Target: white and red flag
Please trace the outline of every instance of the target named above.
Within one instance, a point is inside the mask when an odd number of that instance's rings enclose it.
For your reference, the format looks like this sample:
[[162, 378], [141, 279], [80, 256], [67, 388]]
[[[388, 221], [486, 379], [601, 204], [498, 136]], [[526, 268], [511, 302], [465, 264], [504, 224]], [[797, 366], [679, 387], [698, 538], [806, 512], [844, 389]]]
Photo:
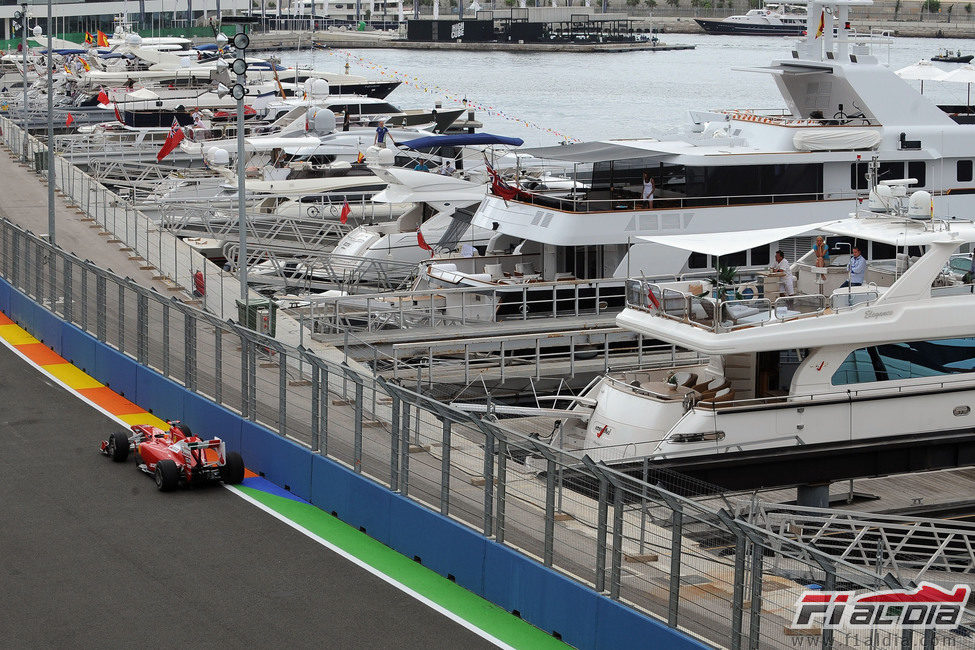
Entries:
[[161, 161], [175, 149], [184, 138], [184, 133], [176, 118], [174, 117], [173, 123], [164, 143], [157, 155], [157, 161]]

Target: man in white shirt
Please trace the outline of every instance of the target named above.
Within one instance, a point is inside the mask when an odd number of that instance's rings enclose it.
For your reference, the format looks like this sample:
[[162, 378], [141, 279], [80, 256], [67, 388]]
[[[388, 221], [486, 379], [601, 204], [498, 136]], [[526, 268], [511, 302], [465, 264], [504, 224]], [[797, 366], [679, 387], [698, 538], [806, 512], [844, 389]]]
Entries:
[[794, 294], [794, 279], [790, 269], [791, 265], [785, 257], [783, 251], [779, 250], [775, 252], [775, 262], [771, 265], [770, 270], [777, 273], [782, 273], [780, 284], [780, 293], [786, 296], [790, 296]]
[[857, 247], [852, 247], [852, 255], [847, 266], [849, 275], [849, 279], [839, 286], [842, 288], [853, 286], [862, 286], [864, 280], [866, 268], [866, 261], [861, 255], [861, 250]]

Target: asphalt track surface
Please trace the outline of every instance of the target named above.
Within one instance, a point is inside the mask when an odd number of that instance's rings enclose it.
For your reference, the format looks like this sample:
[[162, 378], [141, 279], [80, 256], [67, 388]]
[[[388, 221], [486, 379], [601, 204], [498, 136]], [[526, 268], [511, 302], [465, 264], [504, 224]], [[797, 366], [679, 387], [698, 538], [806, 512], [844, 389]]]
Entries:
[[96, 452], [97, 442], [119, 425], [68, 393], [0, 345], [0, 643], [6, 647], [174, 646], [241, 647], [281, 646], [351, 648], [490, 648], [486, 641], [219, 486], [160, 494], [149, 476], [135, 470], [133, 463], [115, 464]]

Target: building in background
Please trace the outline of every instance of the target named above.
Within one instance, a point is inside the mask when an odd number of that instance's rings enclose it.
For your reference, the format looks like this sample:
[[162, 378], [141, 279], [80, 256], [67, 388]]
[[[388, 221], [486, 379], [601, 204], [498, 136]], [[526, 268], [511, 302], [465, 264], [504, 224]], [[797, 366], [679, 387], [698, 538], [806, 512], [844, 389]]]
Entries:
[[[209, 17], [215, 17], [218, 11], [224, 15], [235, 14], [249, 10], [251, 0], [131, 0], [127, 1], [73, 0], [54, 0], [54, 34], [75, 34], [98, 29], [110, 34], [114, 27], [116, 17], [125, 14], [135, 30], [155, 30], [183, 27]], [[12, 0], [0, 0], [0, 23], [4, 40], [19, 37], [19, 32], [14, 31], [14, 14], [22, 9], [22, 4]], [[29, 29], [39, 23], [46, 30], [46, 0], [36, 0], [26, 3], [30, 17]]]

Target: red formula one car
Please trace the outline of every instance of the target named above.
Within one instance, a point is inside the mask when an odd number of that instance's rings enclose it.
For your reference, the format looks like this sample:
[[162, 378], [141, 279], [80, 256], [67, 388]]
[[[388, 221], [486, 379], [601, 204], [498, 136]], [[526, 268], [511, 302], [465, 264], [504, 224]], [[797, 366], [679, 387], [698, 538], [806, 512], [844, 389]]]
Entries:
[[219, 438], [205, 440], [193, 435], [188, 426], [173, 421], [168, 432], [149, 425], [133, 425], [131, 436], [126, 432], [117, 432], [101, 442], [100, 452], [117, 462], [125, 462], [130, 452], [134, 452], [138, 469], [152, 475], [158, 488], [162, 491], [170, 491], [182, 485], [194, 485], [222, 481], [227, 484], [240, 484], [244, 477], [244, 464], [240, 453], [225, 451], [225, 443]]

